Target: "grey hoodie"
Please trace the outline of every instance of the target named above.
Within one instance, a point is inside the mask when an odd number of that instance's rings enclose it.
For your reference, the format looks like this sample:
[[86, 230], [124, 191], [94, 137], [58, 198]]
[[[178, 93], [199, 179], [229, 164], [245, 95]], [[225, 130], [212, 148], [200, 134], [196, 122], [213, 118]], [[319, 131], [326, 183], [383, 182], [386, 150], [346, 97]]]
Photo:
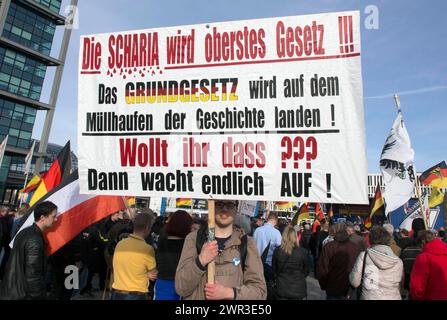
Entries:
[[[367, 250], [367, 254], [361, 300], [401, 300], [400, 285], [403, 279], [403, 262], [395, 255], [390, 247], [385, 245], [377, 245]], [[358, 257], [350, 275], [350, 281], [352, 286], [359, 287], [361, 282], [364, 257], [366, 253], [363, 251]]]

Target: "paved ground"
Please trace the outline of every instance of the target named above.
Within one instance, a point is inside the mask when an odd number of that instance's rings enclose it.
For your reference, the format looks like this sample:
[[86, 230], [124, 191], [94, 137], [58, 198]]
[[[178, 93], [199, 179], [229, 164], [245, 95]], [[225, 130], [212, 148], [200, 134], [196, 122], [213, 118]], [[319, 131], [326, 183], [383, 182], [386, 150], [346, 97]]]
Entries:
[[[307, 278], [308, 300], [325, 300], [325, 293], [320, 288], [317, 280], [311, 275]], [[102, 300], [103, 292], [97, 289], [93, 291], [89, 294], [85, 294], [82, 296], [77, 296], [72, 299], [75, 300]], [[97, 288], [97, 277], [94, 277], [93, 282], [93, 288]], [[111, 296], [106, 292], [106, 298], [108, 298]]]
[[316, 279], [311, 275], [307, 279], [306, 278], [307, 282], [308, 300], [325, 300], [326, 296], [325, 292], [321, 290], [317, 279]]

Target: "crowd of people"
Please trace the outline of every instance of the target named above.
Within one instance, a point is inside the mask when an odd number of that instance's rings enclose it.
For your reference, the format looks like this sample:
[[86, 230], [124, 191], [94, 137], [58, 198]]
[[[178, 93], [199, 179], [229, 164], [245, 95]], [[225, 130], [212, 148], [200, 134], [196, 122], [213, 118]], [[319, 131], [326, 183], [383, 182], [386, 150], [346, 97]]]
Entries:
[[[290, 226], [286, 227], [283, 233], [282, 242], [273, 255], [273, 265], [276, 270], [286, 270], [283, 272], [273, 271], [276, 299], [303, 299], [303, 289], [295, 289], [295, 295], [290, 293], [291, 287], [306, 288], [305, 278], [313, 269], [313, 275], [318, 281], [321, 289], [325, 291], [328, 300], [399, 300], [403, 299], [416, 300], [447, 300], [447, 240], [444, 227], [437, 231], [427, 231], [422, 218], [416, 218], [412, 224], [412, 230], [395, 230], [392, 224], [375, 225], [369, 231], [362, 225], [346, 222], [332, 224], [325, 219], [313, 232], [310, 225], [305, 222], [294, 228], [298, 230], [297, 248], [303, 249], [305, 253], [301, 255], [301, 260], [296, 259], [293, 268], [287, 268], [289, 263], [287, 259], [274, 258], [284, 255], [287, 235]], [[274, 224], [275, 220], [274, 216], [268, 219]], [[294, 256], [289, 254], [290, 260]], [[297, 275], [291, 276], [294, 271]]]
[[[328, 300], [398, 300], [402, 299], [419, 300], [447, 299], [447, 240], [444, 228], [435, 232], [426, 230], [423, 219], [414, 219], [411, 230], [395, 230], [391, 224], [375, 225], [368, 231], [362, 224], [349, 222], [333, 223], [326, 217], [316, 226], [304, 221], [293, 226], [290, 220], [281, 219], [274, 213], [269, 213], [265, 220], [237, 214], [238, 201], [215, 200], [215, 224], [214, 241], [209, 241], [208, 222], [181, 209], [167, 216], [158, 216], [150, 209], [120, 211], [90, 226], [51, 256], [46, 257], [44, 233], [52, 228], [57, 220], [57, 206], [47, 201], [38, 204], [33, 211], [34, 224], [17, 233], [24, 221], [24, 213], [30, 208], [25, 206], [16, 212], [0, 207], [0, 245], [2, 249], [0, 268], [0, 299], [48, 299], [69, 300], [79, 296], [92, 297], [94, 290], [93, 281], [95, 274], [99, 280], [97, 290], [101, 291], [104, 299], [121, 300], [258, 300], [289, 299], [300, 300], [308, 298], [307, 278], [311, 276], [317, 279]], [[78, 266], [79, 276], [78, 286], [66, 287], [66, 266]], [[208, 266], [212, 262], [214, 266], [214, 283], [208, 283]], [[15, 236], [13, 248], [8, 245]]]

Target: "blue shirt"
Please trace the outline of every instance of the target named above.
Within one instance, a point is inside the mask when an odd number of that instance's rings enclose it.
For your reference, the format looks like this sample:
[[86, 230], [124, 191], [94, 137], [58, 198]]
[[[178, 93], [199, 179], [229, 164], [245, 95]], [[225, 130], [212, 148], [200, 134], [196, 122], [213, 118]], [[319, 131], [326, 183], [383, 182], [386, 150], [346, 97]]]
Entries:
[[270, 246], [266, 261], [269, 266], [272, 266], [272, 259], [274, 250], [281, 245], [282, 237], [281, 239], [281, 234], [274, 226], [267, 222], [265, 225], [256, 229], [254, 233], [254, 239], [256, 242], [257, 248], [259, 252], [260, 257], [264, 251], [269, 243], [270, 241]]

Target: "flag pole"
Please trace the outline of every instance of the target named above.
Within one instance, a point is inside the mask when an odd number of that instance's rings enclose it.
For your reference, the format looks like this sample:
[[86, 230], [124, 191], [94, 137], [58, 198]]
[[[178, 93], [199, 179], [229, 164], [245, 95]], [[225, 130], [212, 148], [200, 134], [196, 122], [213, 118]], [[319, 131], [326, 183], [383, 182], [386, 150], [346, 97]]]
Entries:
[[418, 178], [415, 173], [416, 190], [420, 205], [421, 211], [421, 213], [423, 216], [425, 227], [426, 230], [429, 230], [429, 228], [426, 214], [425, 209], [422, 202], [421, 197], [420, 187], [419, 178]]
[[398, 109], [399, 114], [401, 111], [401, 107], [399, 99], [397, 94], [395, 94], [394, 97], [395, 103]]
[[[25, 180], [23, 188], [25, 188], [27, 184], [29, 172], [29, 169], [26, 174]], [[19, 209], [22, 205], [23, 201], [23, 196], [21, 196], [19, 207]]]
[[[213, 199], [209, 199], [208, 202], [208, 242], [214, 241], [215, 239], [215, 203]], [[207, 282], [210, 284], [214, 284], [215, 272], [215, 261], [213, 261], [208, 264], [208, 277]]]
[[[423, 215], [424, 224], [427, 231], [428, 230], [428, 226], [427, 219], [425, 212], [425, 211], [421, 197], [420, 186], [418, 177], [416, 172], [414, 172], [415, 180], [415, 184], [416, 192], [419, 202], [421, 210], [421, 214]], [[399, 113], [401, 112], [401, 107], [399, 99], [397, 94], [395, 94], [394, 97], [395, 102]]]
[[130, 206], [129, 206], [126, 196], [121, 196], [123, 202], [126, 208], [126, 212], [129, 218], [129, 219], [133, 220], [134, 216], [135, 216], [134, 212]]
[[[25, 167], [26, 175], [25, 182], [23, 188], [26, 188], [27, 182], [28, 182], [29, 174], [30, 169], [33, 157], [35, 146], [36, 140], [34, 140], [29, 152], [25, 158]], [[20, 202], [20, 207], [22, 206], [23, 198], [22, 196]], [[70, 173], [71, 175], [71, 172]]]

